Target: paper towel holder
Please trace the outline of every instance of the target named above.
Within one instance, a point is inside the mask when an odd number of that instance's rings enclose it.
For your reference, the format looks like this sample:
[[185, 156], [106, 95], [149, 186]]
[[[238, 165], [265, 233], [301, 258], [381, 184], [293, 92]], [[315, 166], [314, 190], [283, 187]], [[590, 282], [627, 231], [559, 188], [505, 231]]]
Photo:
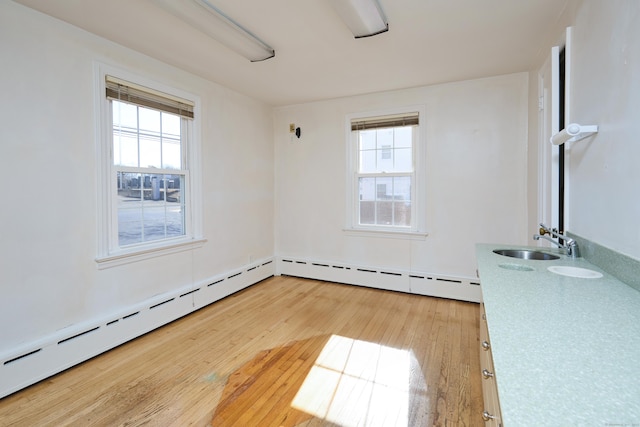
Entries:
[[598, 125], [581, 125], [576, 123], [572, 123], [567, 126], [562, 131], [557, 133], [550, 138], [550, 142], [554, 145], [560, 145], [566, 142], [573, 142], [578, 141], [594, 134], [598, 132]]

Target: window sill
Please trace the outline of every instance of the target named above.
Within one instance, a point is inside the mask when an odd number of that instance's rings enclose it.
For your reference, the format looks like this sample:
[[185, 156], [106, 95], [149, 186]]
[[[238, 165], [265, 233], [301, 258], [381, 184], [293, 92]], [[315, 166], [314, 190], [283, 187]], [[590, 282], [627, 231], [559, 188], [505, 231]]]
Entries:
[[428, 235], [426, 232], [408, 231], [377, 230], [369, 229], [346, 228], [342, 230], [347, 234], [345, 235], [361, 237], [373, 237], [392, 238], [408, 240], [425, 240]]
[[95, 261], [99, 270], [105, 269], [131, 263], [166, 255], [196, 249], [202, 247], [208, 240], [203, 238], [195, 238], [190, 240], [177, 242], [154, 247], [148, 247], [141, 249], [122, 251], [105, 256], [97, 257]]

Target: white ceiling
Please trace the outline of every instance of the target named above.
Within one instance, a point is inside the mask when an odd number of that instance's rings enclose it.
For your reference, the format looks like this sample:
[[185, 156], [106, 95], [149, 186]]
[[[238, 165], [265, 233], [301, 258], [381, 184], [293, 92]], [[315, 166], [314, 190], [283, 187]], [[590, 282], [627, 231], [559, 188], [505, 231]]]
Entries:
[[20, 3], [130, 48], [275, 106], [497, 75], [530, 70], [546, 55], [548, 40], [569, 0], [379, 0], [389, 22], [389, 31], [373, 37], [356, 40], [326, 0], [209, 0], [276, 50], [276, 57], [265, 61], [252, 63], [167, 12], [151, 0], [15, 0]]

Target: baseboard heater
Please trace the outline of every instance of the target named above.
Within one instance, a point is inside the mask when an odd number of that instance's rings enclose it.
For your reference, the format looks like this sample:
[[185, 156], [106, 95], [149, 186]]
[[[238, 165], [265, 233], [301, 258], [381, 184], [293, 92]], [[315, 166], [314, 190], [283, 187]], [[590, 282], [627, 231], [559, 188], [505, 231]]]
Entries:
[[275, 263], [273, 258], [267, 258], [196, 284], [154, 297], [101, 319], [92, 319], [66, 328], [35, 341], [29, 342], [0, 355], [0, 398], [8, 395], [64, 370], [184, 316], [275, 274]]
[[277, 274], [287, 275], [362, 286], [396, 291], [473, 302], [481, 302], [482, 298], [479, 279], [475, 278], [449, 276], [416, 271], [399, 270], [324, 261], [303, 259], [291, 257], [277, 257]]

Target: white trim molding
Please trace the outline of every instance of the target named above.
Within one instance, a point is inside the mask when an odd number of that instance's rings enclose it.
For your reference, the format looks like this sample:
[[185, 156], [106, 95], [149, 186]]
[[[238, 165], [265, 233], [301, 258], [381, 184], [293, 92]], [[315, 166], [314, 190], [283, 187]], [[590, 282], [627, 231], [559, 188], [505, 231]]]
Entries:
[[387, 290], [429, 296], [445, 298], [478, 303], [482, 301], [480, 282], [477, 278], [454, 276], [419, 271], [360, 265], [341, 262], [322, 260], [314, 260], [296, 257], [278, 256], [276, 260], [276, 271], [278, 275], [286, 275]]

